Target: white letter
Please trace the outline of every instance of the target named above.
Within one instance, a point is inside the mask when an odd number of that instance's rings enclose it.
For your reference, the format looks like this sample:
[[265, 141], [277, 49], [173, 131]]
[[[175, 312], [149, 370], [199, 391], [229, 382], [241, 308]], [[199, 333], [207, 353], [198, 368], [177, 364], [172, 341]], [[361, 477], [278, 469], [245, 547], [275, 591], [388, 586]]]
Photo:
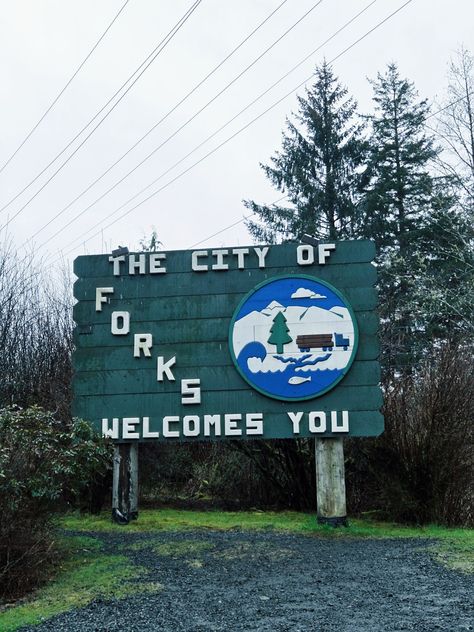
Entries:
[[140, 418], [123, 418], [123, 424], [122, 439], [139, 439], [139, 433], [134, 431], [134, 426], [140, 423]]
[[246, 435], [263, 435], [263, 413], [247, 413], [246, 416]]
[[342, 411], [341, 415], [342, 417], [342, 425], [338, 425], [337, 411], [331, 411], [331, 428], [332, 432], [349, 432], [349, 416], [348, 411]]
[[161, 261], [166, 259], [166, 253], [154, 253], [150, 254], [149, 261], [150, 270], [150, 274], [166, 273], [166, 268], [161, 266]]
[[221, 436], [221, 415], [204, 415], [204, 436], [211, 436], [210, 429], [212, 425], [215, 429], [214, 432], [214, 436]]
[[150, 431], [149, 417], [143, 417], [143, 438], [159, 438], [159, 433], [158, 431], [154, 432]]
[[191, 437], [199, 435], [200, 431], [200, 420], [199, 416], [189, 415], [191, 416], [183, 416], [183, 435]]
[[309, 245], [299, 245], [297, 248], [297, 263], [300, 265], [310, 265], [314, 263], [314, 251], [313, 246]]
[[175, 437], [178, 438], [179, 436], [179, 430], [170, 430], [169, 425], [171, 423], [179, 422], [179, 416], [167, 416], [163, 418], [163, 436], [171, 438]]
[[163, 355], [157, 358], [157, 381], [162, 382], [165, 374], [169, 381], [175, 381], [175, 378], [170, 368], [175, 364], [176, 360], [176, 356], [174, 356], [169, 360], [165, 364]]
[[139, 274], [145, 274], [146, 270], [146, 261], [145, 254], [138, 255], [138, 261], [135, 257], [135, 255], [129, 255], [129, 274], [134, 276], [136, 268]]
[[234, 249], [232, 250], [232, 254], [237, 255], [238, 264], [238, 268], [243, 270], [245, 266], [244, 262], [245, 256], [249, 254], [249, 249], [247, 248], [241, 248], [239, 249]]
[[112, 418], [112, 428], [109, 428], [108, 418], [102, 418], [102, 437], [109, 437], [115, 439], [119, 438], [118, 418]]
[[116, 257], [113, 256], [109, 256], [108, 260], [113, 263], [113, 272], [114, 276], [119, 276], [120, 274], [120, 263], [124, 262], [125, 260], [125, 255], [121, 255]]
[[300, 423], [304, 413], [302, 412], [295, 413], [291, 412], [287, 413], [291, 420], [293, 425], [293, 434], [299, 434], [300, 432]]
[[207, 252], [206, 250], [203, 250], [199, 251], [194, 251], [192, 254], [192, 270], [195, 271], [201, 272], [202, 271], [207, 271], [209, 267], [205, 264], [199, 264], [198, 262], [198, 258], [200, 257], [207, 256]]
[[[114, 335], [127, 335], [130, 330], [130, 316], [129, 312], [125, 311], [113, 311], [111, 317], [111, 333]], [[120, 327], [119, 325], [119, 319], [123, 320]]]
[[325, 264], [326, 262], [326, 258], [330, 257], [330, 251], [331, 251], [335, 250], [336, 246], [335, 244], [319, 244], [318, 247], [318, 263], [321, 264]]
[[259, 262], [259, 268], [265, 268], [265, 258], [269, 250], [269, 246], [267, 246], [263, 248], [254, 248], [254, 250], [257, 255]]
[[225, 422], [225, 436], [238, 436], [242, 435], [242, 430], [237, 427], [237, 422], [241, 420], [241, 414], [227, 414], [224, 416]]
[[152, 342], [153, 338], [151, 333], [142, 333], [140, 334], [134, 334], [134, 357], [140, 357], [140, 352], [143, 351], [143, 355], [150, 358], [151, 354]]
[[97, 287], [96, 290], [96, 311], [102, 311], [102, 304], [108, 302], [108, 300], [105, 294], [113, 294], [114, 290], [113, 287]]
[[217, 263], [212, 265], [212, 270], [228, 270], [229, 265], [224, 263], [224, 256], [228, 254], [228, 250], [213, 250], [212, 255], [216, 256], [217, 262]]
[[[326, 412], [309, 412], [309, 431], [312, 433], [324, 433], [326, 430]], [[315, 425], [315, 419], [319, 419], [319, 425]]]
[[201, 398], [200, 379], [196, 378], [197, 379], [181, 379], [181, 393], [183, 396], [181, 400], [182, 404], [201, 404]]

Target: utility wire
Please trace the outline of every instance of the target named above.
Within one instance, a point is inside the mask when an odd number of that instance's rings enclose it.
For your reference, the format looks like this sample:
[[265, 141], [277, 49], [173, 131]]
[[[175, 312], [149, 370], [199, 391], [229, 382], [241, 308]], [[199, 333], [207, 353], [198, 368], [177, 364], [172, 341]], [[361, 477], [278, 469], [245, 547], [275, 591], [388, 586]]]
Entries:
[[[94, 116], [58, 154], [47, 164], [39, 174], [16, 195], [0, 209], [0, 213], [4, 210], [35, 182], [81, 135], [98, 117], [124, 88], [130, 82], [131, 82], [118, 99], [87, 136], [33, 196], [10, 218], [10, 222], [14, 220], [61, 170], [85, 143], [121, 101], [169, 43], [199, 5], [203, 0], [196, 0], [193, 4], [140, 65], [130, 76], [98, 112]], [[9, 224], [0, 227], [0, 232]]]
[[[193, 248], [212, 238], [221, 234], [254, 216], [256, 214], [253, 212], [248, 215], [243, 217], [237, 221], [227, 226], [199, 241], [187, 247], [188, 250]], [[272, 206], [276, 205], [279, 202], [288, 197], [288, 195], [284, 195], [270, 204]]]
[[121, 7], [107, 27], [86, 56], [60, 91], [37, 122], [18, 146], [6, 161], [0, 168], [0, 174], [6, 168], [21, 149], [33, 134], [42, 122], [53, 108], [89, 59], [125, 8], [129, 1], [130, 0], [125, 0], [124, 4]]
[[253, 216], [254, 214], [253, 212], [247, 216], [242, 217], [242, 218], [235, 222], [201, 240], [187, 247], [188, 250], [193, 248], [212, 238], [221, 234], [229, 229], [234, 227]]
[[449, 103], [441, 108], [425, 117], [425, 121], [439, 114], [460, 102], [464, 100], [473, 95], [474, 95], [474, 91], [470, 91], [454, 101]]
[[[237, 131], [179, 174], [121, 215], [113, 221], [106, 225], [102, 230], [105, 230], [125, 217], [183, 176], [207, 158], [229, 142], [256, 122], [270, 111], [312, 79], [311, 75], [283, 96]], [[330, 64], [332, 63], [350, 50], [410, 4], [414, 0], [408, 0], [365, 33], [328, 62]], [[68, 254], [87, 241], [100, 234], [100, 230], [86, 240], [66, 253]], [[54, 265], [57, 260], [50, 264]]]
[[[29, 238], [21, 247], [25, 246], [28, 242], [32, 240], [53, 222], [64, 213], [102, 179], [129, 154], [162, 123], [220, 68], [275, 14], [288, 0], [284, 0], [235, 47], [232, 51], [209, 72], [176, 104], [156, 123], [123, 154], [98, 177], [93, 181], [80, 193], [60, 211]], [[60, 229], [53, 237], [60, 233]], [[111, 189], [104, 194], [105, 196]], [[94, 204], [99, 201], [100, 197]]]
[[[290, 27], [243, 70], [229, 82], [203, 106], [189, 118], [176, 130], [154, 149], [134, 167], [118, 180], [88, 206], [78, 214], [64, 227], [55, 233], [45, 244], [66, 228], [83, 214], [88, 211], [124, 181], [155, 154], [215, 101], [271, 50], [315, 9], [324, 1], [319, 0], [307, 11]], [[69, 206], [62, 210], [44, 226], [39, 229], [30, 239], [32, 239], [65, 211]]]
[[[172, 165], [146, 186], [139, 191], [111, 213], [87, 231], [70, 243], [74, 243], [93, 230], [102, 223], [114, 215], [150, 188], [176, 167], [197, 151], [229, 125], [286, 78], [318, 51], [372, 6], [378, 0], [373, 0], [356, 14], [322, 43], [308, 54], [268, 88], [259, 95], [229, 120], [211, 134], [203, 141], [195, 147], [183, 157]], [[79, 213], [41, 244], [38, 248], [46, 246], [49, 242], [66, 229], [86, 212], [96, 203], [103, 198], [100, 198]], [[107, 190], [102, 197], [103, 197], [109, 192]]]

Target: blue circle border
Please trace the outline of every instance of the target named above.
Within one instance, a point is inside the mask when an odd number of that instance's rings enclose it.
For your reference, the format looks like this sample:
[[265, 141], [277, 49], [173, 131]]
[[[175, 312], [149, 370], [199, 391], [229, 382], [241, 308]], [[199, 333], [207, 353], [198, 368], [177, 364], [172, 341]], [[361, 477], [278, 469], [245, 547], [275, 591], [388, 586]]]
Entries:
[[[292, 275], [277, 275], [258, 284], [243, 297], [234, 311], [229, 327], [228, 342], [230, 354], [235, 367], [240, 375], [252, 389], [266, 396], [276, 400], [290, 402], [303, 401], [317, 398], [325, 394], [339, 384], [342, 379], [346, 376], [351, 367], [358, 349], [359, 337], [359, 332], [357, 320], [353, 309], [350, 303], [344, 295], [337, 289], [329, 283], [319, 278], [303, 274], [296, 274]], [[347, 307], [354, 326], [354, 344], [352, 353], [348, 363], [339, 378], [323, 390], [315, 394], [302, 397], [292, 397], [292, 398], [276, 395], [254, 385], [241, 370], [239, 366], [234, 352], [231, 338], [236, 317], [244, 303], [249, 299], [251, 295], [264, 286], [275, 281], [286, 279], [298, 279], [296, 278], [307, 279], [319, 283], [327, 287], [339, 297]]]

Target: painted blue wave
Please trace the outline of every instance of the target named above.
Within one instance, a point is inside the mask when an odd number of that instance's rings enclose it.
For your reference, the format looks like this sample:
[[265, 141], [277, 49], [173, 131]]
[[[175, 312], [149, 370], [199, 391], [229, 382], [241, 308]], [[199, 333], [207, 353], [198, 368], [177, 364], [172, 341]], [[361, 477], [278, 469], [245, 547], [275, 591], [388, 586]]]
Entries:
[[[341, 369], [323, 369], [316, 371], [301, 371], [301, 357], [296, 365], [287, 363], [283, 371], [273, 373], [269, 372], [251, 372], [248, 367], [248, 359], [255, 357], [263, 361], [268, 356], [265, 348], [260, 342], [250, 342], [242, 349], [237, 359], [238, 364], [242, 372], [253, 385], [273, 395], [297, 399], [314, 395], [324, 390], [340, 378], [343, 372]], [[289, 380], [293, 377], [311, 377], [310, 381], [297, 384], [289, 384]], [[304, 365], [315, 364], [329, 358], [331, 353], [310, 363], [305, 361]]]

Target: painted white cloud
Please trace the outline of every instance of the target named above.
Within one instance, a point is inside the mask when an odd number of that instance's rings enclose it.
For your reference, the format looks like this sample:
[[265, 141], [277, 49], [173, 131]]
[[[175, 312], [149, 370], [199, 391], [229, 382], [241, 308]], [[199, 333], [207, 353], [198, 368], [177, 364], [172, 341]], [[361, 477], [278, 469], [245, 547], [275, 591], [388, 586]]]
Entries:
[[315, 293], [313, 291], [306, 288], [298, 288], [291, 296], [291, 298], [296, 299], [302, 298], [319, 299], [324, 299], [328, 297]]

